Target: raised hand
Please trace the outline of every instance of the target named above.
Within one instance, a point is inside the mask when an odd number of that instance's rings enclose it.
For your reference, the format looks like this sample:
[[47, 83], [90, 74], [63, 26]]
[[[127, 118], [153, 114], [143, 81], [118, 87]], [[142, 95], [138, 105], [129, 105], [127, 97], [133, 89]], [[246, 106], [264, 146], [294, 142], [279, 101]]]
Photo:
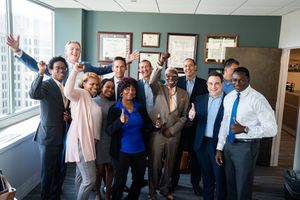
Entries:
[[158, 114], [155, 124], [156, 129], [157, 128], [161, 128], [163, 124], [162, 125], [162, 121], [160, 115], [161, 114]]
[[84, 64], [79, 63], [75, 63], [74, 68], [75, 71], [78, 72], [84, 71], [85, 66], [84, 65]]
[[166, 60], [170, 57], [170, 54], [167, 52], [163, 52], [165, 53], [162, 53], [158, 61], [158, 65], [162, 66]]
[[19, 49], [19, 42], [20, 38], [19, 34], [16, 38], [16, 40], [12, 35], [8, 35], [7, 38], [6, 42], [9, 47], [15, 52], [17, 52], [21, 49]]
[[44, 75], [47, 67], [45, 62], [43, 61], [39, 61], [38, 63], [39, 73], [40, 75]]
[[189, 112], [188, 116], [190, 120], [193, 120], [195, 117], [196, 113], [194, 105], [194, 103], [192, 103], [192, 106]]
[[120, 121], [123, 123], [127, 123], [128, 121], [128, 116], [124, 113], [124, 109], [122, 109], [122, 112], [120, 117]]
[[127, 55], [127, 62], [130, 63], [135, 60], [139, 58], [140, 54], [140, 52], [136, 50], [130, 54]]

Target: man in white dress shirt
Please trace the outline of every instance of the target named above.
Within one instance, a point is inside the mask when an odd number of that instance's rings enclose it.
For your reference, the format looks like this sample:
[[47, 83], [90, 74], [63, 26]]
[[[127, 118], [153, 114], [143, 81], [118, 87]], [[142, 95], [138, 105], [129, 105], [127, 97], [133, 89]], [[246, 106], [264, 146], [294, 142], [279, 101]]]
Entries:
[[224, 164], [226, 177], [227, 199], [234, 200], [252, 200], [252, 189], [254, 173], [256, 162], [259, 152], [260, 139], [264, 137], [272, 137], [276, 135], [277, 131], [277, 126], [274, 113], [270, 105], [264, 96], [250, 86], [250, 77], [248, 69], [243, 67], [239, 67], [233, 72], [232, 81], [235, 90], [227, 95], [224, 100], [224, 114], [219, 133], [217, 147], [216, 162], [220, 165]]

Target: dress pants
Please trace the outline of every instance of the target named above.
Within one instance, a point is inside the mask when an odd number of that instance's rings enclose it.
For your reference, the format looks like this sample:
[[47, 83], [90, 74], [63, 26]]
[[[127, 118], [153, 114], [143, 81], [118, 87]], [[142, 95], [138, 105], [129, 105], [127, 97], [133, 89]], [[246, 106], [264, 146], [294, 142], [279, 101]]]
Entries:
[[219, 200], [225, 200], [226, 198], [226, 191], [225, 174], [224, 167], [222, 166], [217, 165], [216, 160], [215, 162], [216, 148], [217, 143], [211, 138], [204, 137], [203, 141], [201, 145], [200, 149], [197, 150], [197, 157], [200, 162], [201, 169], [202, 173], [203, 183], [203, 199], [206, 200], [214, 200], [214, 199], [215, 187], [216, 189], [216, 199]]
[[54, 200], [60, 199], [60, 177], [62, 149], [62, 145], [43, 145], [39, 144], [39, 147], [41, 159], [41, 198], [42, 200], [51, 199], [56, 199]]
[[91, 161], [85, 162], [84, 159], [81, 148], [79, 146], [79, 154], [80, 162], [76, 162], [76, 169], [75, 184], [77, 195], [77, 200], [88, 200], [89, 196], [90, 193], [94, 186], [96, 182], [96, 166], [95, 161]]
[[252, 189], [253, 183], [254, 173], [256, 162], [259, 152], [259, 148], [260, 144], [259, 142], [249, 143], [230, 143], [227, 138], [223, 151], [224, 155], [224, 163], [226, 179], [227, 191], [227, 199], [232, 200], [252, 200]]
[[[179, 143], [179, 138], [172, 136], [174, 137], [167, 138], [159, 132], [156, 132], [151, 135], [150, 139], [149, 162], [149, 166], [148, 170], [149, 174], [149, 195], [156, 195], [156, 189], [160, 189], [160, 193], [161, 192], [165, 194], [169, 192], [169, 184], [175, 161], [177, 150]], [[162, 163], [162, 159], [164, 162], [164, 168], [162, 172], [161, 171]]]
[[140, 191], [141, 191], [144, 178], [145, 171], [146, 165], [146, 155], [144, 152], [140, 153], [132, 154], [120, 152], [119, 158], [117, 159], [112, 158], [112, 162], [114, 175], [114, 180], [112, 190], [112, 200], [121, 200], [122, 198], [123, 191], [126, 184], [129, 167], [131, 167], [132, 179], [132, 183], [128, 193], [127, 199], [132, 200], [137, 200], [139, 199]]
[[180, 166], [182, 154], [185, 148], [187, 148], [190, 157], [190, 161], [189, 165], [191, 177], [190, 182], [194, 185], [199, 185], [199, 184], [201, 180], [201, 173], [199, 160], [197, 158], [196, 152], [194, 151], [193, 146], [195, 134], [195, 126], [193, 125], [189, 127], [183, 127], [182, 132], [177, 154], [176, 155], [176, 159], [171, 179], [171, 183], [173, 186], [177, 186], [179, 181], [180, 175]]

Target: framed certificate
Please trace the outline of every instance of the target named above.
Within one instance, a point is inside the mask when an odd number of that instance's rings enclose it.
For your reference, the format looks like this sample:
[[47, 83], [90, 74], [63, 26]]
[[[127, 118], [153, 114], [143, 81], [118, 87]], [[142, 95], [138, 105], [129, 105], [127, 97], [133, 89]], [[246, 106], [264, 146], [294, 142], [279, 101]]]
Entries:
[[131, 53], [132, 49], [132, 33], [118, 32], [98, 32], [98, 62], [105, 65], [106, 64], [111, 63], [116, 56], [121, 56], [125, 58], [126, 58], [129, 53]]
[[173, 67], [177, 68], [179, 72], [183, 72], [183, 61], [187, 58], [191, 58], [197, 61], [196, 57], [197, 47], [198, 35], [196, 34], [186, 34], [172, 33], [168, 33], [167, 44], [167, 52], [170, 53], [170, 57], [167, 62], [167, 66], [169, 67]]
[[150, 32], [143, 32], [142, 35], [142, 47], [147, 47], [158, 48], [160, 45], [160, 33]]
[[238, 45], [238, 35], [218, 34], [208, 34], [205, 39], [204, 56], [204, 63], [209, 64], [221, 64], [224, 62], [225, 58], [226, 47], [237, 47]]
[[[144, 60], [148, 60], [151, 64], [153, 68], [156, 67], [158, 61], [160, 56], [160, 52], [146, 52], [140, 51], [139, 63]], [[140, 72], [138, 68], [138, 80], [142, 78], [142, 74], [141, 76]]]

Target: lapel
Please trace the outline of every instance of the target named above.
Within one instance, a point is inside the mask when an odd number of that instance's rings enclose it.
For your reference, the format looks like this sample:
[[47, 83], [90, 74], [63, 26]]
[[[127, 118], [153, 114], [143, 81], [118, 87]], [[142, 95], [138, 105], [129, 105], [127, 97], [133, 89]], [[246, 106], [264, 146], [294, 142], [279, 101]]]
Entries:
[[191, 98], [195, 93], [198, 88], [197, 87], [197, 86], [199, 83], [198, 84], [199, 80], [197, 76], [195, 77], [195, 81], [191, 95]]
[[60, 104], [64, 107], [64, 103], [60, 88], [59, 87], [56, 83], [51, 77], [49, 80], [49, 82], [50, 84], [53, 89], [53, 93], [55, 94], [55, 98], [53, 99], [57, 99]]

